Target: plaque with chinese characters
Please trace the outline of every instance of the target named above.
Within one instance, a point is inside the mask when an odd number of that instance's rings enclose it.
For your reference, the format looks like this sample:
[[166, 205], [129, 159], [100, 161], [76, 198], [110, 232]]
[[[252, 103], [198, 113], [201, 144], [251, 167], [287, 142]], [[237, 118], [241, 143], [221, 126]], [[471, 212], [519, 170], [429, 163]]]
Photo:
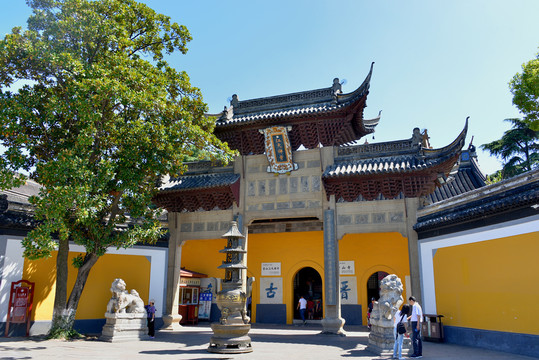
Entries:
[[260, 304], [283, 304], [283, 284], [282, 277], [262, 277], [260, 280]]
[[287, 173], [298, 168], [297, 164], [294, 164], [292, 160], [292, 151], [287, 131], [287, 127], [277, 126], [264, 129], [263, 132], [265, 140], [265, 149], [268, 160], [269, 161], [268, 172], [283, 173]]
[[279, 262], [273, 262], [271, 263], [262, 263], [261, 266], [261, 275], [264, 276], [280, 276], [281, 274], [281, 263]]
[[339, 263], [340, 271], [340, 275], [355, 275], [355, 270], [354, 261], [340, 261]]

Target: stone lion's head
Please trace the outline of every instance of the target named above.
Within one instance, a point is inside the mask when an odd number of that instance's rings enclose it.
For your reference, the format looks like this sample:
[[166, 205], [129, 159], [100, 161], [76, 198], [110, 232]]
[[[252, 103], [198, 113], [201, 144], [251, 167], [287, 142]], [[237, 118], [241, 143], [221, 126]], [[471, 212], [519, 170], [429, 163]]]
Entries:
[[126, 284], [124, 280], [120, 278], [118, 278], [114, 280], [111, 286], [111, 291], [114, 292], [121, 292], [125, 291], [126, 287]]
[[403, 287], [401, 280], [399, 279], [397, 275], [392, 274], [387, 276], [381, 281], [380, 286], [380, 292], [381, 294], [385, 294], [393, 292], [402, 293]]

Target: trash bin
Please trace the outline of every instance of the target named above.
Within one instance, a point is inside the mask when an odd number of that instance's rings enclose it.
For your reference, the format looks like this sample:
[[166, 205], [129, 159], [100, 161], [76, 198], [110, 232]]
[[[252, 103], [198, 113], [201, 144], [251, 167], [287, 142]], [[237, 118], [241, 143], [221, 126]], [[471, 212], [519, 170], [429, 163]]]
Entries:
[[424, 320], [422, 324], [422, 334], [424, 341], [444, 342], [444, 334], [442, 320], [443, 315], [429, 314], [424, 314]]

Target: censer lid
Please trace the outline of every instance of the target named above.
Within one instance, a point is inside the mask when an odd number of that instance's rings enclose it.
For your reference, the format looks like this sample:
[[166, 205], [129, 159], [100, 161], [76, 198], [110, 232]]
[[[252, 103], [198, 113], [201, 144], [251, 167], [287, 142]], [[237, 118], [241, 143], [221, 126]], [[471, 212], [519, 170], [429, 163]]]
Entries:
[[244, 236], [239, 230], [237, 226], [237, 222], [235, 221], [231, 221], [231, 225], [230, 229], [221, 237], [227, 238], [225, 237], [235, 237], [244, 238]]

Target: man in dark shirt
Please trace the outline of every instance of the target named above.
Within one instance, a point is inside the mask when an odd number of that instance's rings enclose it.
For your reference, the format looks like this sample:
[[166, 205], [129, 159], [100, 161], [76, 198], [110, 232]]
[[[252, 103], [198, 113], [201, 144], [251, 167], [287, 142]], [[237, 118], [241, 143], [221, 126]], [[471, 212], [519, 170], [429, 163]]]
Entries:
[[152, 340], [155, 336], [155, 312], [156, 310], [154, 306], [154, 300], [152, 299], [149, 304], [145, 306], [147, 313], [147, 318], [148, 334]]

